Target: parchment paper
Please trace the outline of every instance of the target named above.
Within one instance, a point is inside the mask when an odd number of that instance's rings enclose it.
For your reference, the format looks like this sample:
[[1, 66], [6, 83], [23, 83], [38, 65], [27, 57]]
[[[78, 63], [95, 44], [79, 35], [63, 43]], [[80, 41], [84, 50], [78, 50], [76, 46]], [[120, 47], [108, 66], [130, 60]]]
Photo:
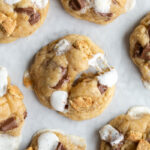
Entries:
[[[131, 60], [129, 56], [129, 36], [134, 27], [138, 24], [140, 20], [144, 15], [150, 11], [150, 0], [137, 0], [137, 4], [135, 8], [130, 12], [120, 16], [119, 18], [112, 23], [106, 26], [97, 25], [89, 22], [76, 19], [71, 16], [65, 12], [60, 3], [59, 0], [51, 0], [49, 12], [47, 18], [45, 22], [40, 29], [39, 29], [32, 35], [26, 38], [18, 40], [10, 44], [0, 44], [0, 65], [6, 66], [12, 79], [12, 83], [18, 85], [24, 95], [24, 102], [27, 108], [28, 116], [25, 122], [22, 132], [22, 141], [21, 145], [20, 150], [24, 150], [29, 143], [34, 132], [35, 132], [39, 129], [45, 128], [60, 129], [69, 134], [78, 135], [86, 139], [87, 143], [87, 150], [99, 150], [99, 134], [98, 132], [99, 128], [115, 117], [120, 114], [126, 112], [129, 107], [136, 105], [143, 105], [150, 106], [150, 91], [145, 89], [140, 78], [140, 74], [138, 70]], [[23, 75], [35, 53], [43, 46], [52, 41], [58, 38], [67, 34], [71, 34], [73, 33], [81, 34], [88, 36], [104, 50], [106, 54], [108, 61], [118, 70], [119, 78], [116, 89], [116, 93], [112, 101], [105, 111], [98, 117], [87, 121], [78, 122], [70, 120], [47, 108], [46, 108], [39, 103], [33, 91], [25, 88], [23, 85], [22, 80]]]

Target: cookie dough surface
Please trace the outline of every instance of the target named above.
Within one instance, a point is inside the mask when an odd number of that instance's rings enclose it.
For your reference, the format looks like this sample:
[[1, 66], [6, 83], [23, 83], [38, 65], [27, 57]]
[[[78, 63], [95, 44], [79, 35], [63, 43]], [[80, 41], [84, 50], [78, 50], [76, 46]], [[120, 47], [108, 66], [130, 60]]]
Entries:
[[[28, 73], [25, 74], [24, 82], [25, 86], [29, 86], [31, 84], [41, 103], [46, 106], [59, 112], [63, 115], [72, 119], [76, 120], [80, 120], [89, 119], [97, 116], [104, 110], [111, 100], [114, 94], [115, 89], [115, 85], [117, 81], [117, 74], [115, 69], [108, 66], [104, 57], [103, 51], [88, 38], [84, 36], [78, 35], [68, 35], [57, 40], [49, 44], [43, 48], [37, 53]], [[97, 61], [100, 61], [98, 66]]]
[[48, 0], [40, 0], [42, 1], [34, 0], [0, 0], [0, 43], [8, 43], [13, 41], [19, 38], [25, 37], [30, 35], [38, 29], [43, 23], [46, 17], [48, 10], [49, 4]]
[[130, 37], [130, 55], [134, 63], [136, 64], [140, 71], [142, 75], [142, 79], [145, 86], [149, 89], [150, 89], [150, 56], [150, 13], [144, 17], [140, 23], [141, 24], [137, 26], [133, 32]]
[[76, 136], [71, 135], [67, 135], [59, 131], [54, 130], [50, 130], [46, 129], [47, 130], [42, 130], [38, 132], [34, 135], [30, 144], [29, 148], [26, 149], [29, 150], [61, 150], [85, 150], [86, 148], [86, 144], [84, 140], [84, 139], [81, 138]]
[[106, 24], [110, 23], [119, 16], [129, 10], [133, 8], [135, 4], [136, 0], [61, 0], [61, 2], [64, 8], [68, 13], [77, 18], [85, 20], [99, 24]]
[[146, 107], [139, 106], [137, 107], [130, 108], [126, 115], [121, 115], [117, 117], [111, 121], [106, 125], [100, 129], [100, 133], [101, 141], [100, 150], [149, 150], [150, 148], [150, 109]]

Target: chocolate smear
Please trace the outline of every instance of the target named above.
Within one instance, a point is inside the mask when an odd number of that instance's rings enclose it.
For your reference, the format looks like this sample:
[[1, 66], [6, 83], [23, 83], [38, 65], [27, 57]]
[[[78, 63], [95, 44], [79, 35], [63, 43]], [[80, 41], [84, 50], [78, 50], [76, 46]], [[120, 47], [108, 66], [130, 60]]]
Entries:
[[150, 44], [148, 44], [143, 50], [141, 56], [141, 58], [145, 60], [145, 61], [149, 61], [150, 59]]
[[68, 72], [66, 68], [61, 67], [62, 71], [62, 77], [56, 85], [57, 86], [52, 87], [55, 89], [58, 89], [62, 86], [65, 81], [68, 81]]
[[16, 120], [16, 118], [14, 117], [12, 117], [8, 119], [1, 123], [0, 124], [0, 131], [5, 131], [3, 132], [11, 130], [18, 127]]
[[30, 16], [29, 20], [28, 20], [31, 25], [33, 25], [39, 21], [41, 17], [39, 13], [40, 12], [35, 12], [33, 8], [31, 7], [27, 7], [29, 8], [15, 8], [15, 11], [18, 13], [25, 13], [29, 16]]
[[69, 5], [73, 10], [78, 11], [85, 7], [85, 5], [86, 1], [84, 0], [70, 0]]
[[59, 142], [57, 147], [56, 150], [66, 150], [66, 149], [63, 145], [63, 144]]
[[135, 44], [133, 57], [140, 57], [143, 51], [143, 49], [142, 45], [138, 42]]
[[109, 17], [109, 18], [113, 16], [113, 13], [98, 13], [102, 16], [105, 17]]
[[98, 84], [98, 88], [101, 94], [104, 94], [108, 88], [108, 87], [99, 83]]

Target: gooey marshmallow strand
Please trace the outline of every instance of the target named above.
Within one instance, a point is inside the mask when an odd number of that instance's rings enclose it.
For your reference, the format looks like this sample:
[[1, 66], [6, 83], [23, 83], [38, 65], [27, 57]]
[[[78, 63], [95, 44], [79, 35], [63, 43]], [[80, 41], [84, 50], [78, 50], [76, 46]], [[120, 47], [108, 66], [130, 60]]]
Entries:
[[[47, 3], [48, 5], [48, 0], [32, 0], [30, 1], [38, 7], [38, 8], [42, 8], [46, 7]], [[10, 5], [16, 4], [17, 3], [21, 1], [22, 0], [4, 0], [4, 2]]]
[[0, 97], [2, 97], [6, 94], [7, 90], [8, 80], [8, 76], [7, 69], [3, 67], [0, 66]]

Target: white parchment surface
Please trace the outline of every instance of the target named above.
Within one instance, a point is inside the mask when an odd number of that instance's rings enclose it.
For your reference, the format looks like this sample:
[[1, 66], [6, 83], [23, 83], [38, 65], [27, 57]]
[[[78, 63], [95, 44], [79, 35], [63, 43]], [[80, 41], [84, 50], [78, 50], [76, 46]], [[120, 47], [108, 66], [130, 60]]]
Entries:
[[[65, 12], [61, 5], [59, 0], [51, 0], [50, 5], [48, 16], [45, 22], [41, 28], [37, 30], [34, 34], [24, 39], [20, 39], [12, 43], [8, 44], [0, 44], [0, 65], [7, 67], [12, 80], [12, 83], [18, 85], [24, 95], [24, 102], [27, 108], [28, 116], [25, 122], [22, 132], [22, 142], [19, 150], [24, 150], [29, 143], [33, 134], [39, 129], [45, 128], [60, 129], [69, 134], [78, 135], [85, 138], [87, 142], [87, 150], [99, 150], [99, 136], [98, 129], [105, 124], [113, 118], [122, 113], [125, 113], [129, 107], [136, 105], [141, 105], [150, 106], [150, 91], [145, 89], [140, 78], [140, 74], [138, 70], [135, 66], [130, 59], [128, 49], [129, 51], [129, 36], [134, 27], [135, 27], [143, 16], [150, 11], [150, 0], [137, 0], [136, 8], [126, 14], [122, 15], [116, 20], [112, 23], [106, 26], [102, 26], [94, 24], [89, 22], [76, 19], [71, 16]], [[78, 122], [70, 120], [60, 115], [54, 111], [48, 109], [43, 106], [38, 102], [34, 92], [24, 87], [22, 81], [23, 75], [35, 53], [43, 46], [52, 41], [58, 38], [67, 34], [71, 34], [73, 33], [82, 34], [88, 36], [98, 45], [105, 51], [108, 61], [118, 70], [119, 76], [119, 80], [117, 84], [116, 93], [112, 101], [105, 111], [98, 117], [87, 121]]]

